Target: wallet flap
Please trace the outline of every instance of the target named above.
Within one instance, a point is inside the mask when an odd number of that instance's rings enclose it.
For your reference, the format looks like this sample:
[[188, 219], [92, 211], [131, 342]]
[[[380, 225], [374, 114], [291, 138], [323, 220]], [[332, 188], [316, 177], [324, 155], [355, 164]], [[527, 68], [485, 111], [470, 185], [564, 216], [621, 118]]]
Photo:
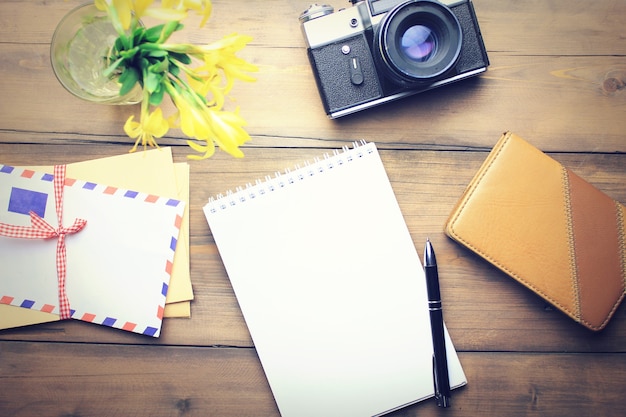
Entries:
[[569, 205], [574, 259], [578, 298], [578, 308], [581, 321], [591, 326], [599, 326], [612, 315], [612, 311], [616, 308], [624, 293], [623, 250], [623, 218], [621, 205], [572, 172], [568, 170], [567, 185], [569, 192]]
[[500, 139], [469, 185], [448, 219], [445, 229], [447, 235], [475, 252], [541, 296], [574, 319], [590, 329], [598, 330], [604, 327], [623, 297], [625, 280], [624, 207], [524, 140], [509, 132]]

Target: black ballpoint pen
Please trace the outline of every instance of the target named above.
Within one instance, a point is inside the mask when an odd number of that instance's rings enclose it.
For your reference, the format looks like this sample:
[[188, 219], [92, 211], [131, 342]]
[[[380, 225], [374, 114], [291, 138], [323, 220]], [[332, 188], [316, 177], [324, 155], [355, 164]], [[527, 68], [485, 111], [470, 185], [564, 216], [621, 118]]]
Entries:
[[427, 285], [428, 299], [433, 345], [433, 374], [435, 394], [435, 398], [438, 406], [446, 408], [450, 406], [451, 400], [448, 366], [444, 333], [444, 326], [438, 274], [436, 258], [431, 242], [427, 239], [424, 251], [424, 267]]

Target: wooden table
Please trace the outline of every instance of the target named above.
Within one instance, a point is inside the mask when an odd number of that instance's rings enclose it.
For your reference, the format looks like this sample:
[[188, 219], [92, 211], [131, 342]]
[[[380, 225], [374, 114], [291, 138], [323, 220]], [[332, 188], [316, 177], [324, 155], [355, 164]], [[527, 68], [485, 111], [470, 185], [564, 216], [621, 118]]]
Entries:
[[[619, 0], [551, 0], [523, 2], [512, 0], [474, 0], [491, 63], [488, 73], [478, 78], [435, 90], [335, 121], [325, 118], [307, 59], [298, 19], [309, 0], [215, 1], [213, 18], [203, 31], [189, 23], [183, 36], [194, 42], [209, 42], [235, 30], [255, 38], [242, 55], [260, 67], [257, 83], [237, 85], [232, 95], [248, 123], [253, 140], [243, 148], [247, 157], [238, 161], [220, 152], [209, 160], [191, 163], [191, 269], [195, 298], [190, 319], [166, 319], [159, 340], [76, 321], [65, 321], [0, 332], [0, 416], [275, 416], [279, 414], [201, 208], [211, 196], [361, 139], [376, 141], [414, 241], [420, 247], [428, 235], [437, 249], [446, 321], [470, 383], [454, 393], [452, 410], [440, 410], [431, 400], [396, 412], [392, 416], [626, 416], [626, 306], [621, 306], [606, 329], [594, 335], [442, 234], [443, 224], [457, 199], [503, 131], [514, 131], [616, 199], [626, 203], [626, 2]], [[7, 0], [0, 3], [0, 162], [13, 165], [59, 164], [127, 153], [132, 144], [121, 129], [129, 112], [137, 108], [103, 106], [82, 102], [63, 90], [50, 67], [49, 44], [55, 25], [78, 1], [27, 2]], [[178, 130], [159, 143], [172, 146], [176, 162], [184, 162], [189, 151]], [[334, 0], [334, 7], [350, 7], [346, 1]]]

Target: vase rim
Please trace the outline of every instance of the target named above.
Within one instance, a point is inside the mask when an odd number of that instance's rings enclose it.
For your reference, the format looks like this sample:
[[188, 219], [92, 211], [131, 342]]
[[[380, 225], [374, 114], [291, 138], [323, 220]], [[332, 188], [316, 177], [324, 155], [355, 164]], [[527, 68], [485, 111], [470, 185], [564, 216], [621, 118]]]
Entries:
[[89, 2], [77, 6], [69, 10], [58, 23], [51, 39], [50, 50], [50, 57], [52, 69], [55, 76], [61, 85], [74, 96], [87, 101], [105, 104], [134, 104], [140, 102], [142, 97], [141, 93], [134, 90], [123, 97], [119, 95], [119, 88], [117, 92], [109, 89], [109, 93], [100, 95], [85, 87], [74, 79], [68, 66], [70, 45], [81, 26], [82, 19], [90, 16], [110, 20], [108, 13], [97, 8], [93, 2]]

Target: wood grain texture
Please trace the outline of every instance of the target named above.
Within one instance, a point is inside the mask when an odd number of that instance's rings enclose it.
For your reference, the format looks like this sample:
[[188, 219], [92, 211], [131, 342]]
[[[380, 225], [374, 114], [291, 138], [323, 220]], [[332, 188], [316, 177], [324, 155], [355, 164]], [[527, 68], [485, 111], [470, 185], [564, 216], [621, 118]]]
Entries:
[[[273, 0], [256, 7], [243, 3], [216, 2], [214, 16], [209, 29], [199, 29], [191, 22], [182, 36], [181, 41], [210, 42], [233, 30], [252, 35], [255, 39], [243, 55], [260, 67], [257, 83], [236, 86], [233, 95], [249, 123], [249, 132], [265, 140], [252, 142], [249, 146], [265, 143], [278, 147], [291, 145], [286, 135], [303, 139], [314, 146], [325, 140], [337, 141], [363, 139], [408, 147], [423, 144], [445, 147], [491, 147], [502, 130], [512, 130], [533, 139], [542, 150], [555, 151], [624, 152], [626, 147], [623, 137], [626, 120], [612, 116], [626, 111], [626, 65], [621, 57], [626, 49], [626, 31], [618, 18], [626, 7], [623, 3], [605, 0], [591, 4], [584, 2], [535, 1], [521, 5], [513, 1], [475, 3], [491, 62], [489, 72], [484, 76], [422, 94], [338, 121], [329, 121], [323, 113], [296, 16], [310, 4], [306, 0], [289, 2]], [[51, 132], [68, 135], [81, 134], [97, 140], [103, 136], [124, 138], [121, 121], [138, 109], [82, 103], [65, 92], [53, 75], [49, 62], [49, 44], [56, 22], [79, 1], [23, 2], [0, 3], [0, 14], [7, 23], [0, 31], [0, 53], [4, 59], [0, 66], [0, 77], [3, 81], [4, 93], [13, 99], [0, 104], [0, 126], [7, 131]], [[41, 19], [30, 19], [23, 16], [46, 16]], [[45, 142], [51, 138], [44, 136], [36, 139]], [[18, 23], [21, 30], [12, 30]], [[180, 137], [179, 131], [171, 137]]]
[[[164, 346], [147, 351], [143, 347], [72, 344], [4, 342], [0, 347], [0, 406], [5, 416], [76, 416], [190, 416], [217, 417], [228, 415], [243, 417], [273, 417], [279, 415], [256, 355], [253, 349], [218, 348], [195, 348]], [[626, 378], [625, 372], [606, 375], [605, 369], [624, 363], [624, 354], [595, 354], [591, 355], [540, 353], [529, 354], [462, 352], [459, 356], [466, 369], [469, 385], [453, 392], [453, 407], [445, 411], [445, 415], [462, 416], [474, 415], [517, 416], [573, 415], [618, 416], [626, 412], [626, 405], [621, 399]], [[432, 402], [428, 401], [389, 414], [390, 417], [408, 417], [444, 415]], [[604, 404], [614, 404], [611, 408], [598, 407]]]
[[[309, 0], [216, 1], [210, 25], [199, 30], [192, 19], [176, 39], [195, 43], [212, 42], [233, 31], [252, 35], [254, 40], [241, 54], [259, 66], [256, 83], [235, 86], [231, 107], [240, 106], [253, 140], [244, 147], [245, 159], [235, 160], [220, 151], [208, 161], [191, 162], [191, 271], [195, 297], [191, 319], [166, 319], [159, 340], [74, 321], [0, 331], [0, 416], [275, 416], [279, 415], [202, 209], [209, 197], [320, 156], [360, 139], [376, 142], [416, 247], [429, 237], [437, 251], [447, 326], [458, 350], [470, 384], [454, 394], [452, 410], [440, 410], [430, 401], [391, 414], [395, 417], [448, 415], [463, 416], [555, 416], [570, 415], [623, 416], [626, 412], [623, 390], [626, 380], [626, 306], [622, 305], [604, 331], [592, 334], [443, 234], [443, 224], [458, 198], [503, 131], [511, 129], [617, 200], [626, 203], [626, 86], [626, 1], [536, 0], [473, 0], [492, 65], [482, 76], [331, 122], [323, 113], [297, 19]], [[83, 0], [4, 1], [0, 3], [0, 164], [23, 165], [68, 163], [126, 153], [132, 144], [122, 130], [123, 122], [139, 108], [94, 105], [80, 101], [63, 90], [50, 68], [49, 45], [55, 26], [64, 14]], [[173, 147], [175, 161], [184, 162], [189, 151], [176, 129], [159, 143]], [[334, 7], [350, 7], [345, 0], [336, 0]]]

